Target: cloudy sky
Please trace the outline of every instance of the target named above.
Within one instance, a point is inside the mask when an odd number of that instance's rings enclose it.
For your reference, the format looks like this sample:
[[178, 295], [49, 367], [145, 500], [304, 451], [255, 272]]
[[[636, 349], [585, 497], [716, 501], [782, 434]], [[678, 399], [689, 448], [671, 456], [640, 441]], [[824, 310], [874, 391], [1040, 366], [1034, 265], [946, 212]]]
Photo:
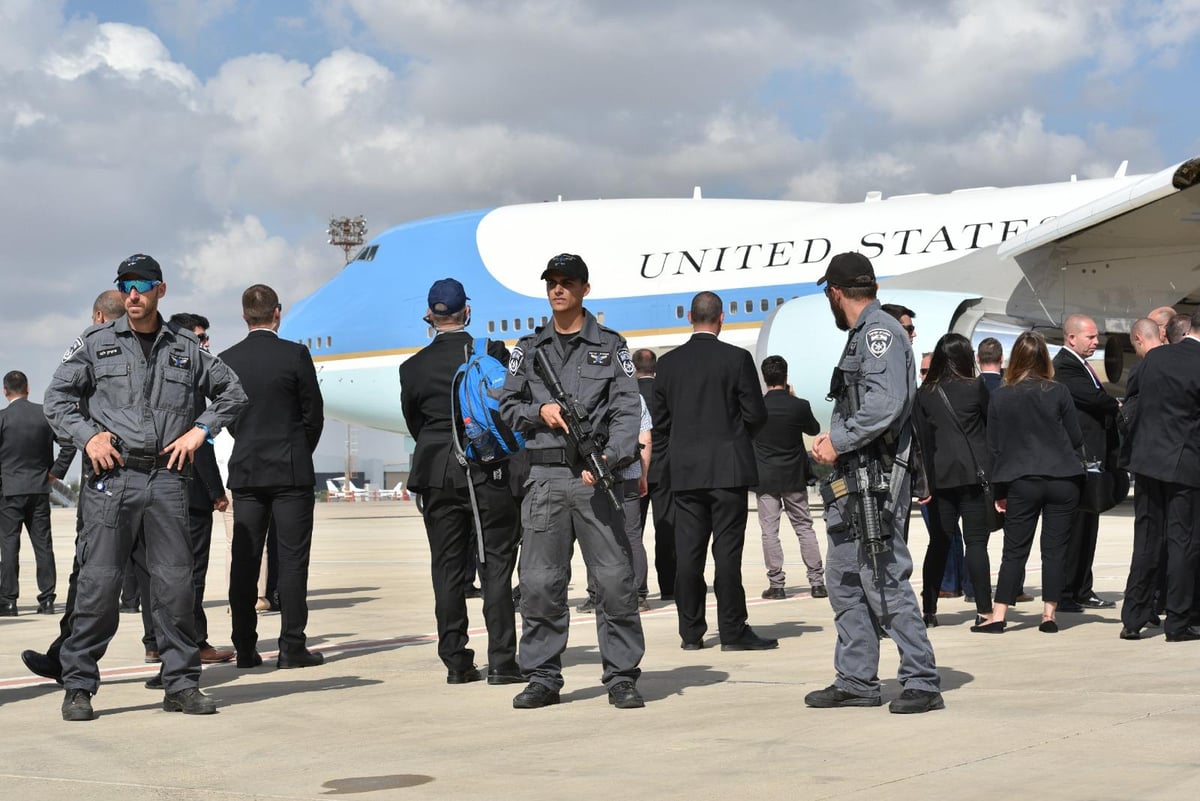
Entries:
[[[1127, 158], [1131, 173], [1153, 171], [1200, 153], [1200, 115], [1193, 100], [1200, 67], [1200, 2], [859, 0], [806, 4], [788, 0], [193, 0], [0, 0], [0, 227], [6, 307], [0, 369], [24, 369], [38, 399], [67, 345], [85, 325], [92, 300], [131, 252], [148, 252], [164, 263], [169, 289], [163, 309], [206, 313], [219, 349], [240, 338], [239, 291], [255, 280], [279, 287], [286, 308], [340, 269], [341, 253], [324, 242], [329, 216], [364, 214], [373, 232], [434, 213], [553, 198], [685, 196], [701, 184], [707, 196], [856, 201], [867, 193], [940, 192], [966, 186], [1034, 183], [1110, 174]], [[358, 445], [367, 455], [387, 452], [388, 442], [360, 432]], [[344, 430], [332, 425], [321, 450], [339, 454]]]

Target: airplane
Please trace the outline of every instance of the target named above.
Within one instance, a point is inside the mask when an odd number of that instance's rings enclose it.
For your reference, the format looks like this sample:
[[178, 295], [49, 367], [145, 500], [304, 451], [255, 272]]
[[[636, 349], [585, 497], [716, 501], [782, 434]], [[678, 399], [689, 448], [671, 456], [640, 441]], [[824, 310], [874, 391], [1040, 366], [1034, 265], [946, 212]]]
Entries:
[[370, 500], [370, 494], [368, 490], [356, 486], [353, 482], [344, 478], [326, 479], [327, 499], [332, 500], [365, 501]]
[[979, 187], [938, 195], [867, 195], [863, 202], [845, 203], [704, 198], [697, 187], [691, 198], [562, 201], [515, 205], [446, 215], [398, 225], [371, 239], [334, 279], [294, 305], [283, 320], [280, 335], [308, 345], [316, 362], [328, 415], [351, 424], [403, 433], [398, 366], [431, 340], [434, 332], [425, 322], [427, 288], [437, 279], [452, 275], [465, 285], [472, 309], [471, 332], [512, 343], [549, 319], [541, 270], [559, 252], [579, 253], [590, 266], [591, 292], [584, 304], [604, 324], [623, 333], [631, 348], [650, 347], [661, 353], [691, 336], [686, 316], [694, 292], [714, 290], [726, 304], [722, 339], [764, 356], [777, 353], [788, 359], [793, 390], [813, 403], [814, 412], [825, 426], [832, 406], [823, 400], [846, 334], [837, 330], [817, 281], [834, 253], [855, 249], [871, 258], [880, 282], [879, 298], [917, 311], [918, 350], [931, 350], [939, 335], [954, 330], [976, 342], [989, 335], [1009, 344], [1024, 330], [1040, 330], [1053, 342], [1066, 315], [1079, 311], [1094, 318], [1104, 339], [1104, 368], [1114, 385], [1122, 379], [1131, 323], [1157, 306], [1171, 305], [1181, 312], [1200, 303], [1200, 158], [1193, 158], [1149, 175], [1126, 175], [1127, 161], [1109, 178], [1003, 188]]

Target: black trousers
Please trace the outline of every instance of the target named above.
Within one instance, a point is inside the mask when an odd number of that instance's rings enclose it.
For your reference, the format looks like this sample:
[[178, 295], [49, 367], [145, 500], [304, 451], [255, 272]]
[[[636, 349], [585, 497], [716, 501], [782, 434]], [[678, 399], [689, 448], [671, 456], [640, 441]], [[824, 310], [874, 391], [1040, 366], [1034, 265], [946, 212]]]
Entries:
[[[189, 508], [188, 514], [190, 539], [193, 557], [192, 584], [194, 601], [193, 605], [196, 642], [201, 645], [207, 644], [207, 618], [203, 608], [204, 597], [211, 544], [212, 522], [212, 509], [204, 510]], [[144, 556], [135, 549], [131, 568], [136, 578], [140, 599], [150, 599], [150, 576], [146, 569]], [[159, 650], [151, 613], [152, 603], [143, 603], [141, 610], [144, 630], [143, 643], [146, 650]]]
[[[468, 647], [468, 618], [465, 593], [476, 571], [469, 569], [477, 549], [473, 515], [467, 488], [427, 488], [423, 510], [424, 521], [431, 554], [431, 573], [438, 638], [438, 654], [448, 670], [467, 670], [474, 666], [474, 651]], [[484, 620], [488, 631], [488, 668], [493, 671], [517, 674], [515, 612], [512, 596], [512, 581], [519, 530], [517, 505], [507, 487], [485, 483], [476, 486], [484, 544], [484, 562], [479, 567]]]
[[1136, 479], [1134, 540], [1130, 569], [1120, 616], [1125, 628], [1135, 632], [1146, 625], [1153, 611], [1153, 598], [1160, 573], [1160, 557], [1165, 542], [1166, 554], [1166, 619], [1163, 630], [1168, 634], [1178, 634], [1189, 626], [1194, 599], [1198, 558], [1200, 554], [1196, 516], [1199, 512], [1200, 489], [1139, 475]]
[[1081, 510], [1076, 510], [1073, 519], [1066, 557], [1066, 576], [1062, 593], [1062, 597], [1080, 600], [1091, 598], [1094, 594], [1092, 566], [1097, 545], [1099, 515]]
[[55, 601], [56, 573], [51, 536], [49, 495], [44, 493], [5, 496], [0, 498], [0, 601], [5, 601], [15, 605], [19, 594], [19, 565], [20, 533], [23, 524], [28, 533], [35, 554], [38, 591], [38, 605]]
[[741, 487], [679, 491], [674, 493], [677, 570], [675, 589], [680, 636], [684, 642], [699, 642], [706, 632], [705, 609], [707, 590], [704, 575], [707, 548], [711, 539], [715, 571], [714, 586], [718, 607], [718, 624], [721, 643], [730, 643], [740, 639], [746, 627], [747, 613], [741, 568], [748, 508], [748, 489]]
[[654, 562], [660, 594], [669, 598], [675, 594], [676, 573], [677, 567], [675, 533], [675, 513], [673, 505], [673, 494], [660, 481], [649, 485], [649, 493], [641, 499], [641, 515], [643, 535], [648, 509], [654, 525]]
[[273, 517], [278, 525], [279, 573], [278, 589], [281, 611], [281, 628], [277, 647], [281, 653], [295, 654], [305, 650], [308, 613], [307, 600], [307, 584], [313, 526], [314, 500], [313, 488], [307, 485], [298, 487], [275, 487], [232, 489], [234, 522], [229, 593], [233, 645], [240, 655], [253, 654], [257, 648], [257, 615], [255, 606], [258, 596], [257, 584], [269, 523]]
[[1047, 602], [1058, 602], [1063, 594], [1067, 545], [1071, 535], [1071, 520], [1079, 500], [1081, 478], [1054, 478], [1031, 476], [1018, 479], [1008, 484], [1002, 559], [996, 586], [995, 602], [1010, 605], [1014, 604], [1024, 582], [1025, 566], [1030, 553], [1039, 518], [1042, 524], [1040, 538], [1043, 571], [1042, 580], [1042, 599]]
[[962, 524], [961, 535], [965, 545], [967, 569], [973, 585], [977, 610], [980, 614], [990, 614], [992, 606], [989, 559], [987, 549], [989, 537], [983, 489], [978, 485], [935, 490], [929, 505], [928, 527], [930, 540], [923, 565], [922, 607], [924, 613], [932, 614], [937, 612], [938, 599], [951, 542], [959, 536], [960, 519]]

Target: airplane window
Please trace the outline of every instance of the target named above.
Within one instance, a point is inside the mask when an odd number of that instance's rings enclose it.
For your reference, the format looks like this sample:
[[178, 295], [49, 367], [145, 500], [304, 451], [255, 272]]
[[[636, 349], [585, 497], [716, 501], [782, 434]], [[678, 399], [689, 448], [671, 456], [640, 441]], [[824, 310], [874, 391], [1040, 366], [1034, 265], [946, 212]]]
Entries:
[[603, 324], [605, 320], [605, 313], [601, 310], [596, 316], [599, 323]]
[[311, 350], [313, 345], [312, 340], [311, 338], [307, 338], [306, 343], [307, 341], [307, 347]]
[[544, 315], [541, 318], [541, 325], [546, 325], [548, 321], [548, 317]]
[[783, 305], [785, 300], [781, 297], [777, 297], [775, 300], [775, 304], [777, 307]]
[[767, 312], [770, 306], [769, 299], [763, 298], [760, 303], [760, 308], [762, 312]]
[[522, 329], [522, 321], [519, 317], [513, 320], [513, 327], [516, 332]]
[[746, 300], [744, 304], [744, 308], [746, 313], [753, 313], [753, 300]]
[[508, 319], [504, 319], [500, 321], [501, 332], [508, 332]]
[[535, 318], [529, 317], [527, 320], [527, 325], [528, 329], [532, 330], [536, 327]]
[[495, 321], [488, 321], [487, 327], [489, 333], [495, 333]]
[[331, 335], [327, 337], [327, 347], [332, 347], [332, 339]]
[[682, 319], [684, 316], [684, 311], [683, 306], [676, 306], [676, 315], [677, 319]]
[[435, 335], [435, 329], [430, 325], [427, 329], [427, 338], [432, 339]]
[[738, 305], [737, 301], [731, 301], [729, 305], [729, 310], [731, 314], [737, 313], [738, 309]]

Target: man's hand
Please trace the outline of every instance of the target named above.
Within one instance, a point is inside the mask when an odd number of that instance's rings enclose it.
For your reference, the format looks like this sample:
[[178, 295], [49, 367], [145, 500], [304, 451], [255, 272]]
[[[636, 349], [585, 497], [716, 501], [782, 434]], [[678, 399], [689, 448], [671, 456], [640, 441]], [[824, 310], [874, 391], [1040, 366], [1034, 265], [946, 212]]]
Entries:
[[994, 500], [994, 506], [997, 512], [1002, 513], [1006, 513], [1007, 502], [1007, 498], [998, 498]]
[[99, 475], [113, 469], [116, 465], [125, 466], [119, 451], [113, 446], [113, 437], [110, 432], [102, 431], [90, 438], [85, 447], [85, 451], [92, 464], [94, 474]]
[[561, 407], [556, 403], [548, 403], [540, 406], [540, 416], [543, 421], [549, 428], [553, 429], [557, 428], [565, 431], [569, 430], [568, 426], [561, 413]]
[[213, 510], [219, 512], [225, 512], [229, 507], [229, 500], [227, 495], [224, 494], [213, 501]]
[[644, 472], [638, 480], [638, 491], [639, 497], [646, 497], [648, 494], [648, 481]]
[[828, 434], [821, 434], [814, 439], [813, 450], [813, 458], [817, 463], [825, 465], [831, 465], [835, 463], [839, 455], [831, 444]]
[[[597, 478], [593, 473], [585, 469], [581, 471], [581, 479], [586, 486], [594, 486], [597, 482]], [[601, 458], [607, 463], [607, 456], [602, 454]]]
[[919, 505], [924, 506], [930, 503], [932, 499], [931, 495], [920, 498], [918, 498], [917, 501]]
[[206, 442], [207, 434], [204, 429], [193, 427], [165, 447], [161, 453], [170, 455], [167, 466], [169, 470], [182, 470], [185, 465], [194, 461], [194, 453]]

